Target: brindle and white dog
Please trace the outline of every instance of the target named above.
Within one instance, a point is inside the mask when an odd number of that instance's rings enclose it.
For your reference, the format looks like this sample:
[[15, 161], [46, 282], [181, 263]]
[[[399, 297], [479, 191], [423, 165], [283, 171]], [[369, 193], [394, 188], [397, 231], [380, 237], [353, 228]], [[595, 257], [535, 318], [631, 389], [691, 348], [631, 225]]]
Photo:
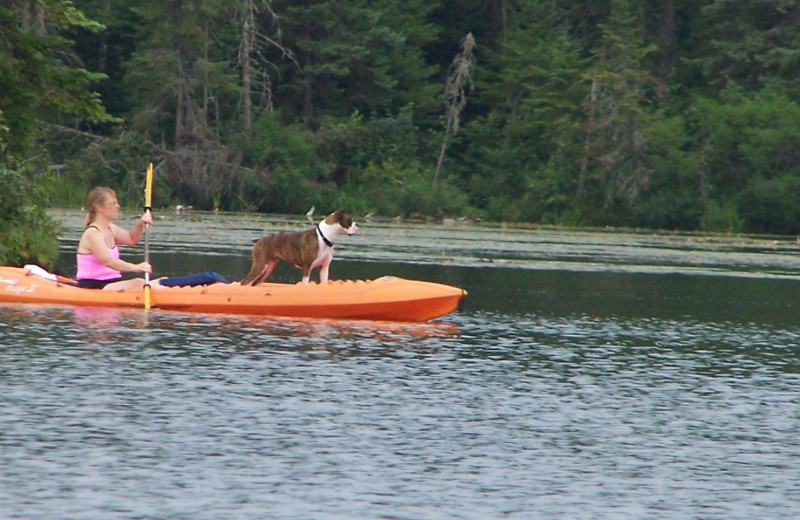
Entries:
[[273, 274], [278, 258], [303, 270], [303, 284], [309, 284], [311, 270], [316, 267], [320, 267], [320, 283], [327, 283], [329, 275], [329, 267], [333, 257], [333, 241], [339, 233], [354, 234], [359, 228], [348, 211], [337, 210], [326, 217], [314, 227], [306, 231], [294, 233], [278, 233], [265, 236], [255, 241], [252, 253], [253, 260], [250, 272], [241, 282], [242, 285], [256, 285], [265, 281]]

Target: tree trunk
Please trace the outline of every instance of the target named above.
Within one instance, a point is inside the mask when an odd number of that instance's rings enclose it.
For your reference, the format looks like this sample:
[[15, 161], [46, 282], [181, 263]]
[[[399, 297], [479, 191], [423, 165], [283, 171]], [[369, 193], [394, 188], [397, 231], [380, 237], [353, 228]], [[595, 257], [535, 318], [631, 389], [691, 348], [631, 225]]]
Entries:
[[587, 173], [591, 147], [592, 133], [594, 128], [596, 95], [597, 87], [597, 81], [593, 80], [590, 88], [589, 105], [587, 112], [587, 124], [584, 139], [584, 153], [581, 162], [581, 166], [578, 179], [577, 194], [581, 195], [585, 186], [585, 178]]
[[242, 36], [239, 53], [239, 62], [241, 66], [242, 74], [242, 99], [244, 126], [247, 134], [251, 136], [252, 130], [252, 59], [254, 32], [255, 32], [252, 1], [248, 1], [243, 8], [242, 17]]
[[674, 0], [665, 0], [663, 8], [659, 34], [660, 38], [659, 76], [660, 83], [666, 84], [669, 72], [671, 61], [671, 50], [674, 39], [675, 23], [675, 9]]
[[432, 184], [436, 186], [450, 133], [454, 135], [458, 132], [460, 114], [467, 102], [466, 90], [472, 88], [472, 72], [474, 64], [474, 58], [473, 51], [475, 47], [475, 42], [472, 33], [468, 33], [461, 42], [462, 50], [454, 59], [451, 65], [444, 92], [445, 117], [446, 123], [445, 133]]
[[433, 187], [437, 186], [440, 170], [443, 162], [447, 144], [452, 125], [450, 119], [448, 119], [446, 125], [445, 133], [442, 144], [436, 167], [434, 174], [432, 185]]
[[176, 98], [175, 121], [175, 146], [177, 147], [182, 140], [185, 133], [185, 115], [186, 93], [185, 71], [184, 71], [182, 43], [179, 38], [177, 49], [177, 87]]
[[[98, 67], [99, 71], [106, 73], [108, 72], [108, 41], [109, 31], [102, 31], [100, 34], [100, 42], [98, 50]], [[111, 19], [112, 8], [109, 0], [106, 0], [103, 4], [102, 9], [104, 19]]]

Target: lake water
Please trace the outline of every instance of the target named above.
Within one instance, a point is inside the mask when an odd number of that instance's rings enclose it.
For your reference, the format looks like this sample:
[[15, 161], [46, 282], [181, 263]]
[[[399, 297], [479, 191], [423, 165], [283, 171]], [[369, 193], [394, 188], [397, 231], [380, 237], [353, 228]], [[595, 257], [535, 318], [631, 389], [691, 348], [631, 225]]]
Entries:
[[[470, 292], [461, 310], [427, 324], [318, 321], [58, 307], [0, 306], [0, 517], [34, 519], [485, 519], [489, 518], [650, 519], [795, 519], [800, 515], [800, 319], [800, 247], [793, 238], [689, 235], [509, 227], [467, 223], [421, 224], [366, 222], [356, 236], [339, 238], [331, 273], [333, 278], [371, 278], [389, 274], [459, 285]], [[198, 214], [162, 216], [151, 236], [151, 258], [160, 276], [212, 269], [235, 279], [248, 272], [250, 239], [272, 229], [301, 229], [309, 224], [300, 218]], [[59, 269], [69, 274], [81, 221], [78, 212], [55, 212], [66, 226]], [[275, 273], [278, 281], [298, 281], [299, 271], [284, 266]], [[141, 258], [142, 246], [124, 251], [126, 258]]]

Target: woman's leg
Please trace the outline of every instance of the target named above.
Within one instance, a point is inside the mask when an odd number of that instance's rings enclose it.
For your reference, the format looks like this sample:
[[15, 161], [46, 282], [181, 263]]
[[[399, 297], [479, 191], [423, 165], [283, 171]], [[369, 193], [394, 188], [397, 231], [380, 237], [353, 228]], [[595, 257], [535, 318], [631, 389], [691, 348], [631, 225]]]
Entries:
[[[103, 290], [121, 291], [122, 290], [133, 290], [142, 289], [144, 286], [144, 278], [133, 278], [129, 279], [110, 283], [103, 287]], [[164, 277], [156, 279], [150, 280], [151, 289], [160, 289], [164, 287], [158, 282]]]

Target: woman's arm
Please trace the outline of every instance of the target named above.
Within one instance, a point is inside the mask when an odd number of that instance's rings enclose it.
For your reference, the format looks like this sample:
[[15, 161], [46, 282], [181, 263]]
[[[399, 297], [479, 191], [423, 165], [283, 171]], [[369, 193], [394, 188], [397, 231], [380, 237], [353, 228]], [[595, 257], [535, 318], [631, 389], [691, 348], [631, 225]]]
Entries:
[[116, 243], [123, 245], [130, 246], [136, 245], [142, 238], [146, 224], [152, 224], [152, 217], [150, 213], [146, 212], [140, 218], [134, 227], [129, 230], [126, 230], [114, 224], [111, 224], [111, 228], [113, 232]]

